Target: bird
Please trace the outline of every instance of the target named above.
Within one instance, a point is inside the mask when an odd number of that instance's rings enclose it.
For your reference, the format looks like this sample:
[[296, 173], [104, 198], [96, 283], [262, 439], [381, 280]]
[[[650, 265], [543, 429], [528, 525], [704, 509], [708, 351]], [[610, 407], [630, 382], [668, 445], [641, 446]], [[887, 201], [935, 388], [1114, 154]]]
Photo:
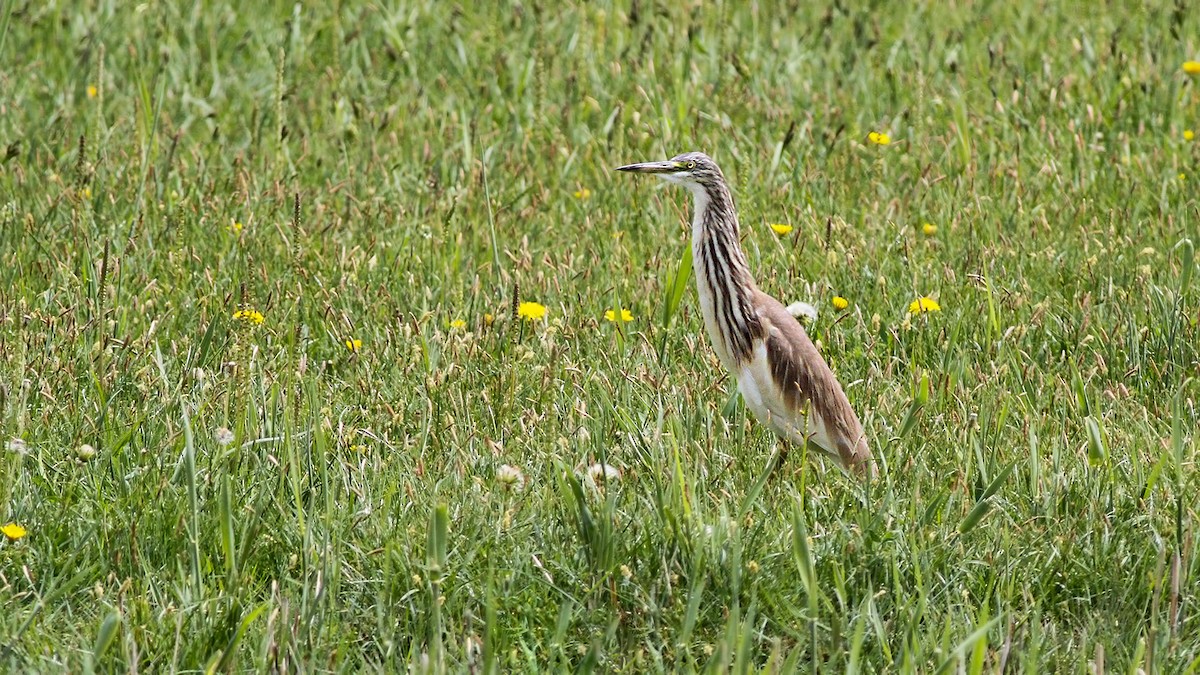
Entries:
[[842, 467], [858, 474], [874, 475], [875, 467], [867, 436], [842, 387], [801, 324], [779, 301], [757, 288], [740, 243], [740, 226], [732, 194], [722, 171], [711, 157], [701, 152], [688, 152], [664, 161], [636, 163], [617, 167], [616, 171], [650, 175], [690, 190], [693, 196], [692, 240], [693, 268], [704, 324], [719, 362], [736, 378], [739, 393], [755, 416], [785, 442], [783, 454], [792, 446], [813, 448]]

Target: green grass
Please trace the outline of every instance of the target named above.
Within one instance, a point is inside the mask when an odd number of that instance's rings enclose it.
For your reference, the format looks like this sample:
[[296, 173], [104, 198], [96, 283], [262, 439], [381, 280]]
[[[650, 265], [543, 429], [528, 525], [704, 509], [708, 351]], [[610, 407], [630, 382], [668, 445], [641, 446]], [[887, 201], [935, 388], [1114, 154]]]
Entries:
[[[0, 671], [324, 670], [667, 671], [1086, 672], [1098, 656], [1112, 672], [1181, 672], [1200, 668], [1196, 518], [1200, 291], [1191, 241], [1200, 240], [1200, 147], [1183, 130], [1200, 127], [1200, 84], [1180, 69], [1200, 52], [1200, 20], [1192, 9], [1046, 2], [703, 4], [593, 3], [236, 3], [4, 3], [0, 29], [0, 305], [0, 434], [26, 447], [0, 451], [0, 522], [24, 525], [29, 535], [0, 545]], [[759, 481], [776, 443], [743, 409], [707, 345], [691, 285], [681, 286], [690, 197], [611, 170], [693, 149], [712, 153], [733, 183], [749, 261], [764, 291], [822, 307], [811, 328], [870, 432], [882, 475], [869, 485], [798, 452], [766, 483]], [[622, 477], [597, 489], [577, 477], [597, 461], [620, 468]], [[549, 307], [541, 323], [513, 319], [514, 296]], [[942, 312], [907, 319], [907, 305], [922, 294], [938, 298]], [[496, 483], [503, 464], [524, 472], [521, 491]], [[602, 317], [608, 308], [629, 308], [636, 320], [620, 328]], [[261, 327], [231, 318], [243, 304], [263, 312]], [[866, 142], [871, 130], [890, 134], [887, 147]], [[796, 227], [779, 238], [768, 223]]]

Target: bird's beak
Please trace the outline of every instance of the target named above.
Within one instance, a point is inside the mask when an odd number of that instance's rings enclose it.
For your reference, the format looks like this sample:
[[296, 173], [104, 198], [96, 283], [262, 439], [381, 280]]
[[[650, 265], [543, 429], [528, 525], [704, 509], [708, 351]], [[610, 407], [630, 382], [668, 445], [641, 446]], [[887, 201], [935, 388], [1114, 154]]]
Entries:
[[650, 162], [631, 164], [615, 168], [619, 171], [635, 173], [640, 173], [657, 174], [673, 172], [679, 170], [679, 166], [676, 162], [668, 161], [661, 161], [657, 162]]

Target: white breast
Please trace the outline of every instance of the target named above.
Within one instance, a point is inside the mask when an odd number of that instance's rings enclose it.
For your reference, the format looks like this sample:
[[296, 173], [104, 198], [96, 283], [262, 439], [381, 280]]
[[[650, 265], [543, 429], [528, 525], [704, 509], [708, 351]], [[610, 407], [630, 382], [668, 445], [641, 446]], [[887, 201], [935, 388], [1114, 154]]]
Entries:
[[771, 373], [764, 340], [755, 340], [752, 359], [735, 372], [738, 382], [738, 387], [748, 409], [763, 423], [784, 440], [798, 445], [808, 441], [816, 445], [820, 451], [839, 459], [823, 419], [813, 410], [794, 410], [787, 405], [785, 396], [776, 383]]

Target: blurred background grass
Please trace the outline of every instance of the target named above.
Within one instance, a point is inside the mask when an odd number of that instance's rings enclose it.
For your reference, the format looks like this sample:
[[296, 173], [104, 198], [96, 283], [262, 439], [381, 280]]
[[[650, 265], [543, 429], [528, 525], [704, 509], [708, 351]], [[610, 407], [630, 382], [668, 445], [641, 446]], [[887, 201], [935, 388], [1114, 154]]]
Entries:
[[[1195, 588], [1198, 309], [1191, 241], [1197, 238], [1197, 84], [1181, 65], [1196, 57], [1200, 22], [1186, 6], [1053, 2], [688, 4], [640, 2], [450, 4], [8, 3], [0, 20], [0, 224], [0, 432], [0, 518], [28, 532], [0, 543], [0, 662], [8, 670], [324, 669], [545, 670], [1076, 670], [1099, 666], [1185, 671], [1200, 660]], [[713, 154], [733, 184], [752, 270], [767, 293], [820, 306], [812, 331], [863, 417], [884, 471], [870, 487], [794, 452], [781, 474], [758, 482], [774, 440], [746, 417], [707, 346], [690, 286], [673, 309], [691, 199], [612, 172], [611, 167], [697, 149]], [[512, 316], [517, 299], [547, 306], [539, 322]], [[937, 299], [942, 311], [913, 317], [906, 309], [920, 295]], [[629, 309], [630, 323], [605, 321], [607, 309]], [[607, 462], [621, 477], [593, 480]]]

